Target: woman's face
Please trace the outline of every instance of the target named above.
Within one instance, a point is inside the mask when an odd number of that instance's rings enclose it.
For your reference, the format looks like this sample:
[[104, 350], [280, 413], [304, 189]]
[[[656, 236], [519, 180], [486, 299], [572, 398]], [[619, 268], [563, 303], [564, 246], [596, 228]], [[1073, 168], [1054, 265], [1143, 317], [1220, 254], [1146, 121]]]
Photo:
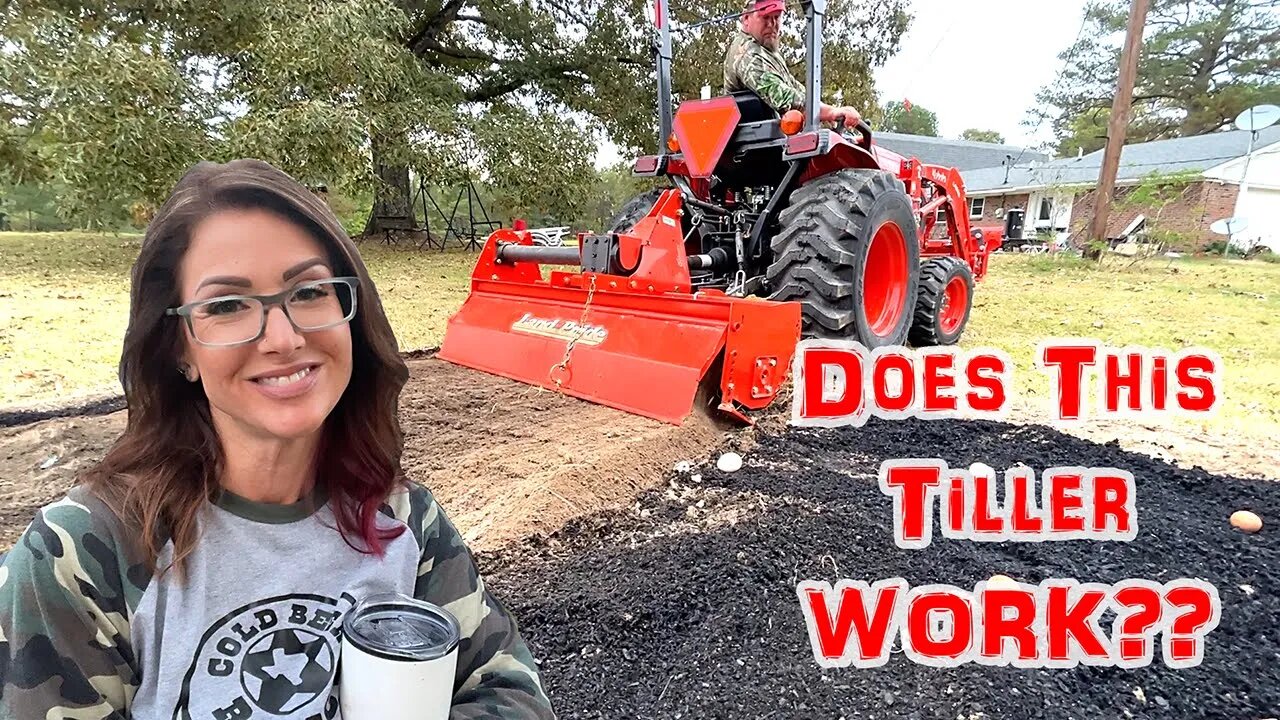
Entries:
[[[182, 361], [199, 374], [219, 434], [285, 440], [308, 437], [319, 430], [347, 387], [352, 371], [352, 341], [348, 322], [327, 329], [303, 332], [293, 327], [280, 304], [268, 308], [262, 335], [256, 341], [229, 347], [208, 347], [196, 341], [184, 323], [185, 351]], [[266, 210], [223, 210], [207, 218], [197, 226], [180, 267], [179, 280], [182, 304], [229, 295], [269, 295], [335, 275], [323, 246], [306, 229]]]

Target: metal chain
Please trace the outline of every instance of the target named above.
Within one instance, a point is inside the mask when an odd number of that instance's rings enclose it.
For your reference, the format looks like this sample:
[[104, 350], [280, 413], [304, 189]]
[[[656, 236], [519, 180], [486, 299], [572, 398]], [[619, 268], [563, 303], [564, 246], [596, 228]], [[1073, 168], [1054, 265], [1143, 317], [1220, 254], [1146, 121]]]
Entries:
[[552, 366], [549, 371], [550, 379], [555, 383], [557, 391], [561, 389], [562, 383], [556, 372], [558, 368], [561, 372], [566, 371], [573, 351], [580, 337], [585, 334], [586, 322], [596, 288], [596, 275], [592, 274], [589, 279], [588, 293], [578, 324], [578, 330], [567, 344], [564, 355], [560, 363]]

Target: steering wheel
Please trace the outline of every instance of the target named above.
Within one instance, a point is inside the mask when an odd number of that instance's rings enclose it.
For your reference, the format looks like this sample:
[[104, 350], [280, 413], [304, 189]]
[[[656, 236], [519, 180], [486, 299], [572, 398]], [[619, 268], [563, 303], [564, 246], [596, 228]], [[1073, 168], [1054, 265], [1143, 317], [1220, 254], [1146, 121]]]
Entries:
[[[870, 126], [864, 119], [861, 118], [854, 124], [853, 129], [857, 130], [861, 137], [861, 140], [857, 142], [858, 145], [869, 151], [872, 144], [872, 131]], [[847, 118], [844, 114], [837, 116], [835, 132], [843, 137], [847, 128]]]

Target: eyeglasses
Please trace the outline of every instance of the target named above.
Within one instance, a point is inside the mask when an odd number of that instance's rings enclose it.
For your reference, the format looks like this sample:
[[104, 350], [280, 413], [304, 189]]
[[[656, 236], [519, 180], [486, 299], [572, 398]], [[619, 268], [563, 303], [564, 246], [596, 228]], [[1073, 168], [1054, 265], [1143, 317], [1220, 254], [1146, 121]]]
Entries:
[[317, 331], [337, 326], [350, 321], [356, 313], [358, 277], [337, 277], [305, 283], [272, 295], [229, 295], [206, 299], [167, 309], [165, 314], [183, 317], [196, 341], [205, 346], [225, 347], [257, 342], [265, 330], [267, 310], [279, 304], [293, 327], [302, 332]]

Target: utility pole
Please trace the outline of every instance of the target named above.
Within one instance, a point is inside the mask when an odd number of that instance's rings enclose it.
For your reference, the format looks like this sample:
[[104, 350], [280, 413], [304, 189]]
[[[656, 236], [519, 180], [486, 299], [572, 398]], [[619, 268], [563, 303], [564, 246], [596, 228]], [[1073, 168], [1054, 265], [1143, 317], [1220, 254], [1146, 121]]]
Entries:
[[1107, 140], [1096, 195], [1095, 207], [1084, 257], [1096, 259], [1101, 258], [1101, 249], [1106, 240], [1108, 216], [1121, 154], [1124, 144], [1131, 106], [1142, 36], [1142, 32], [1149, 5], [1149, 0], [1131, 0], [1131, 5], [1126, 35], [1120, 59], [1118, 85], [1108, 125]]

